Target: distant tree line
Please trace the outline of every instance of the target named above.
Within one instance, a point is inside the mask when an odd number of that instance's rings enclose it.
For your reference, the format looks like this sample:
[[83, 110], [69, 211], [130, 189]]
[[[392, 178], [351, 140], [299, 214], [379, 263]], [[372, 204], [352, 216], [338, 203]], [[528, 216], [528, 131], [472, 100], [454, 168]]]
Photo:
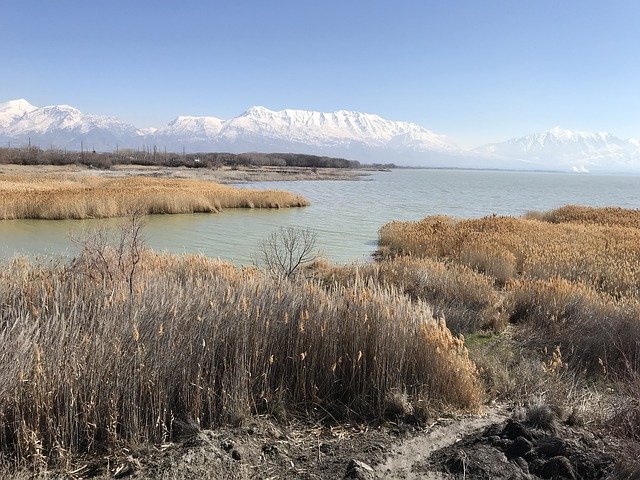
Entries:
[[47, 165], [83, 165], [95, 168], [108, 169], [115, 165], [135, 165], [177, 167], [200, 168], [219, 168], [223, 166], [283, 166], [318, 168], [350, 168], [354, 169], [366, 167], [391, 168], [393, 164], [382, 164], [364, 165], [357, 161], [316, 155], [289, 153], [243, 153], [239, 154], [214, 152], [181, 154], [168, 152], [163, 152], [156, 149], [135, 150], [125, 149], [107, 153], [69, 151], [57, 149], [44, 149], [37, 147], [27, 148], [0, 148], [0, 164]]

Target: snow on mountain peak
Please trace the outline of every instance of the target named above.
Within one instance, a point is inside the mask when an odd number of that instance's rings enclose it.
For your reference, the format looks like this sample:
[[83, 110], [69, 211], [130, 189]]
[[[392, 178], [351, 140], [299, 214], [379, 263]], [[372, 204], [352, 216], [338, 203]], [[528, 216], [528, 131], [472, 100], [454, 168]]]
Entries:
[[16, 100], [11, 100], [0, 104], [0, 110], [12, 109], [24, 111], [32, 110], [37, 108], [24, 99], [14, 99]]
[[17, 99], [1, 103], [0, 104], [0, 127], [4, 127], [7, 126], [25, 114], [36, 109], [37, 108], [24, 99]]
[[480, 147], [473, 152], [490, 157], [501, 158], [507, 161], [519, 161], [524, 162], [531, 168], [571, 171], [584, 173], [588, 171], [625, 171], [631, 169], [640, 170], [640, 143], [631, 139], [627, 140], [615, 136], [607, 132], [598, 132], [576, 131], [555, 127], [549, 130]]
[[116, 146], [136, 148], [148, 143], [170, 150], [248, 152], [292, 152], [343, 157], [364, 162], [391, 162], [403, 165], [509, 168], [557, 170], [582, 172], [615, 171], [640, 171], [640, 140], [621, 139], [607, 132], [594, 133], [566, 129], [556, 126], [548, 130], [467, 151], [462, 150], [446, 136], [435, 133], [415, 123], [388, 120], [378, 115], [342, 109], [332, 112], [325, 112], [290, 109], [274, 111], [262, 106], [253, 106], [238, 116], [225, 120], [210, 116], [179, 116], [161, 128], [138, 129], [109, 116], [86, 114], [69, 105], [34, 106], [22, 98], [0, 104], [0, 142], [5, 143], [65, 147], [79, 150], [82, 146], [99, 150], [114, 150]]

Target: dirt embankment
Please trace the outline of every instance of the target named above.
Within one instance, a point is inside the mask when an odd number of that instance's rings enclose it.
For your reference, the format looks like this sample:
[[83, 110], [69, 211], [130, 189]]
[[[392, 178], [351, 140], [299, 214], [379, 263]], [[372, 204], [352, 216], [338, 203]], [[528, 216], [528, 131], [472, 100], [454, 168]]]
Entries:
[[441, 418], [420, 426], [400, 422], [378, 427], [349, 424], [339, 426], [294, 424], [285, 425], [264, 417], [256, 417], [241, 427], [202, 431], [190, 425], [182, 424], [173, 442], [124, 451], [107, 457], [85, 459], [77, 462], [64, 471], [50, 472], [35, 477], [29, 472], [0, 472], [0, 479], [45, 478], [49, 479], [92, 478], [101, 480], [115, 478], [183, 480], [197, 478], [224, 479], [332, 479], [349, 478], [365, 480], [382, 479], [395, 480], [426, 479], [499, 479], [525, 480], [546, 479], [638, 479], [640, 473], [625, 465], [622, 446], [582, 427], [545, 420], [545, 414], [527, 418], [509, 412], [503, 407], [493, 407], [481, 415]]

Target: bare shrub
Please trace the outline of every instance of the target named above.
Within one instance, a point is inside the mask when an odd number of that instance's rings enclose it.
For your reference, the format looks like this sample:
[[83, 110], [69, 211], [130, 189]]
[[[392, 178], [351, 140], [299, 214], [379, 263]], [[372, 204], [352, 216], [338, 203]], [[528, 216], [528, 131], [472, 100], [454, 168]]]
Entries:
[[527, 406], [525, 418], [526, 422], [535, 427], [546, 430], [553, 430], [555, 429], [558, 416], [558, 408], [551, 405], [539, 398], [538, 401]]
[[258, 256], [258, 263], [275, 275], [281, 275], [285, 277], [290, 277], [297, 273], [302, 269], [313, 262], [317, 256], [316, 250], [317, 238], [317, 233], [313, 230], [309, 228], [282, 227], [271, 233], [260, 245]]

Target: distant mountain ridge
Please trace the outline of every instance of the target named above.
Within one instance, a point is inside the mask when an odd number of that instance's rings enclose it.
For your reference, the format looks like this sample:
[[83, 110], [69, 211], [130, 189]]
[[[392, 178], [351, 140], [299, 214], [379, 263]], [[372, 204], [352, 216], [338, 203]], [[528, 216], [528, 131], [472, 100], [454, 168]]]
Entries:
[[603, 171], [613, 172], [636, 171], [640, 172], [640, 141], [633, 139], [622, 139], [607, 132], [599, 132], [595, 133], [569, 130], [555, 127], [550, 130], [508, 140], [504, 142], [485, 145], [473, 150], [473, 152], [483, 156], [511, 161], [519, 161], [523, 165], [527, 165], [531, 168], [536, 168], [573, 171], [584, 173], [591, 171]]
[[566, 130], [556, 127], [547, 131], [467, 150], [461, 149], [447, 136], [433, 132], [417, 124], [384, 119], [378, 115], [344, 110], [329, 113], [289, 109], [274, 111], [256, 105], [236, 117], [226, 120], [211, 116], [180, 116], [160, 128], [141, 129], [109, 116], [86, 114], [68, 105], [37, 107], [21, 99], [0, 103], [0, 140], [3, 144], [24, 145], [30, 142], [34, 146], [107, 151], [123, 148], [137, 148], [152, 145], [172, 151], [224, 151], [234, 153], [251, 151], [304, 153], [342, 157], [368, 163], [395, 163], [399, 165], [430, 167], [493, 168], [528, 170], [640, 172], [640, 140], [622, 139], [608, 133], [594, 133]]

